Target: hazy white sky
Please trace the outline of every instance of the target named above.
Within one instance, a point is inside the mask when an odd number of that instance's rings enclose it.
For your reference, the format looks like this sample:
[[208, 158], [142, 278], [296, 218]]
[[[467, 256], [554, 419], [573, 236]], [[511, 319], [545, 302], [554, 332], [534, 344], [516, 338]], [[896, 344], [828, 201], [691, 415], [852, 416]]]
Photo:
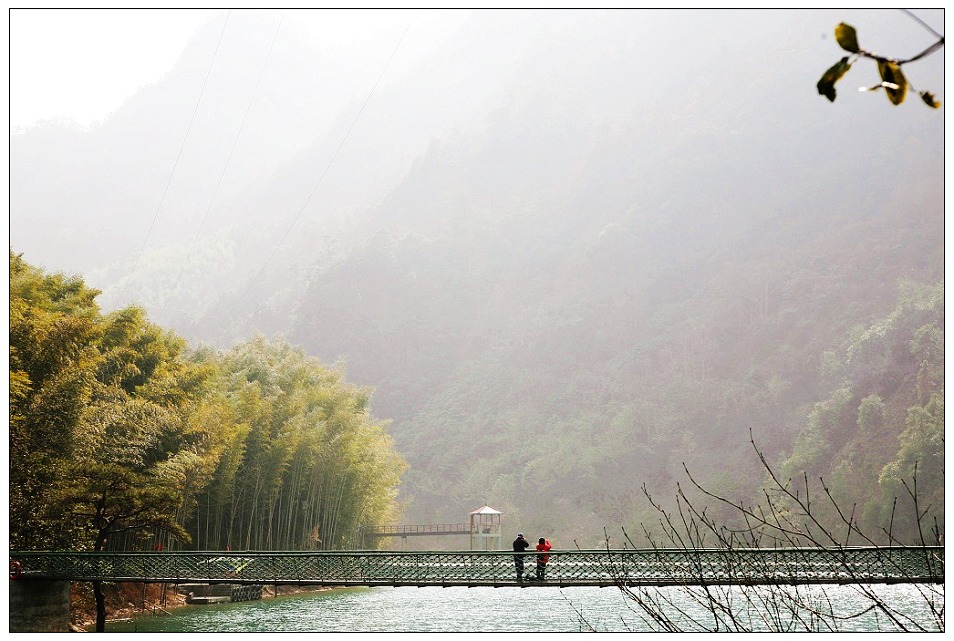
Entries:
[[[32, 124], [41, 119], [71, 118], [84, 126], [101, 119], [117, 108], [139, 88], [157, 80], [170, 69], [197, 28], [205, 21], [224, 14], [226, 9], [17, 9], [8, 10], [10, 42], [9, 55], [10, 126], [15, 128]], [[451, 24], [467, 15], [463, 10], [404, 9], [283, 9], [274, 13], [284, 15], [284, 23], [297, 23], [325, 45], [362, 40], [389, 47], [405, 27], [422, 28]], [[402, 53], [423, 39], [411, 37], [402, 45]], [[923, 40], [923, 34], [913, 22], [901, 21], [908, 30], [918, 29], [917, 34]]]
[[[139, 88], [157, 80], [173, 66], [191, 36], [202, 23], [225, 11], [221, 9], [12, 9], [8, 12], [10, 40], [9, 62], [10, 124], [12, 128], [30, 125], [41, 119], [70, 118], [83, 125], [99, 120], [117, 108]], [[325, 45], [375, 38], [381, 31], [430, 20], [436, 15], [425, 10], [324, 9], [320, 10], [283, 10], [284, 20], [298, 23]]]

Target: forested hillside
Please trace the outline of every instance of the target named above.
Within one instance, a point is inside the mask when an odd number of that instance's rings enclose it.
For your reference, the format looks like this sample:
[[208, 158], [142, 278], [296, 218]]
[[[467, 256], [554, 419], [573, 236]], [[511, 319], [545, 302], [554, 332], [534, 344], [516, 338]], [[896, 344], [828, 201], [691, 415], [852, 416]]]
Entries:
[[[589, 119], [587, 106], [606, 99], [607, 86], [565, 97], [564, 86], [587, 86], [589, 65], [498, 110], [478, 135], [435, 147], [366, 222], [371, 239], [313, 279], [297, 307], [292, 340], [325, 357], [345, 354], [359, 377], [380, 382], [377, 408], [396, 420], [395, 439], [412, 464], [403, 488], [420, 520], [448, 518], [461, 506], [490, 503], [519, 523], [563, 539], [598, 540], [604, 526], [631, 525], [654, 516], [640, 490], [644, 482], [658, 495], [673, 494], [684, 464], [719, 492], [748, 495], [755, 490], [761, 469], [749, 445], [749, 431], [772, 457], [784, 458], [808, 420], [813, 404], [833, 392], [822, 372], [823, 353], [840, 348], [857, 325], [866, 326], [895, 308], [902, 278], [933, 283], [943, 275], [940, 167], [910, 172], [931, 142], [920, 136], [882, 163], [845, 163], [842, 146], [800, 136], [800, 121], [764, 107], [771, 84], [753, 62], [734, 71], [752, 78], [747, 91], [715, 98], [717, 85], [694, 87], [681, 101], [622, 109], [612, 121]], [[852, 157], [884, 158], [883, 142], [872, 132], [851, 145]], [[779, 153], [758, 152], [767, 139]]]
[[[567, 204], [556, 202], [541, 208], [543, 220], [521, 220], [514, 207], [502, 203], [505, 213], [481, 225], [478, 211], [450, 207], [435, 214], [434, 225], [460, 214], [463, 230], [434, 236], [380, 234], [364, 248], [314, 281], [302, 301], [293, 340], [320, 354], [346, 354], [362, 377], [382, 381], [379, 408], [398, 419], [395, 438], [412, 465], [404, 487], [424, 514], [439, 518], [459, 505], [490, 503], [522, 522], [561, 534], [580, 523], [575, 535], [584, 538], [597, 524], [630, 524], [646, 514], [639, 487], [645, 482], [660, 492], [672, 491], [683, 462], [718, 489], [733, 493], [751, 490], [758, 464], [748, 445], [749, 429], [772, 456], [782, 457], [806, 422], [813, 403], [831, 394], [831, 382], [822, 375], [823, 354], [840, 347], [857, 324], [869, 324], [896, 306], [901, 277], [940, 278], [939, 216], [920, 220], [917, 208], [874, 205], [866, 212], [839, 211], [817, 198], [805, 210], [781, 201], [775, 212], [743, 212], [723, 206], [707, 216], [685, 206], [685, 215], [639, 211], [644, 192], [612, 209], [579, 207], [575, 227], [565, 223]], [[615, 187], [628, 192], [625, 178]]]
[[[814, 83], [840, 52], [830, 36], [836, 23], [849, 20], [872, 49], [913, 53], [924, 49], [924, 30], [900, 13], [876, 11], [472, 11], [404, 58], [421, 33], [410, 28], [388, 67], [358, 47], [330, 51], [281, 36], [256, 102], [247, 102], [271, 33], [250, 20], [222, 43], [245, 43], [243, 52], [216, 60], [235, 86], [212, 87], [163, 210], [156, 212], [200, 78], [218, 32], [203, 30], [171, 74], [88, 131], [52, 124], [16, 134], [11, 139], [11, 236], [27, 260], [83, 273], [115, 310], [135, 299], [156, 320], [202, 348], [183, 362], [215, 381], [217, 419], [236, 426], [217, 446], [224, 467], [208, 472], [185, 521], [199, 541], [347, 545], [356, 522], [344, 512], [375, 495], [374, 519], [398, 518], [389, 506], [394, 488], [408, 523], [457, 522], [483, 503], [503, 511], [505, 527], [550, 537], [559, 547], [599, 545], [604, 531], [656, 519], [640, 488], [645, 484], [661, 500], [673, 495], [685, 465], [713, 491], [734, 497], [756, 497], [765, 474], [749, 443], [750, 433], [778, 471], [824, 477], [871, 529], [882, 527], [916, 462], [922, 495], [943, 514], [943, 113], [909, 102], [899, 106], [841, 84], [836, 104], [818, 95]], [[345, 459], [359, 474], [382, 471], [366, 493], [328, 507], [324, 498], [355, 485], [325, 463]], [[930, 56], [911, 66], [912, 81], [943, 98], [942, 57]], [[247, 103], [261, 155], [242, 136], [220, 192], [216, 182]], [[354, 436], [313, 457], [313, 446], [340, 427]], [[308, 522], [294, 505], [315, 499], [331, 510]], [[351, 388], [313, 360], [346, 366]], [[859, 64], [851, 75], [859, 85], [876, 82]], [[301, 382], [314, 379], [336, 391], [316, 392]], [[393, 452], [378, 418], [392, 421]], [[263, 529], [262, 514], [279, 516], [272, 530]], [[159, 127], [162, 145], [145, 144]], [[152, 220], [160, 231], [143, 243]]]

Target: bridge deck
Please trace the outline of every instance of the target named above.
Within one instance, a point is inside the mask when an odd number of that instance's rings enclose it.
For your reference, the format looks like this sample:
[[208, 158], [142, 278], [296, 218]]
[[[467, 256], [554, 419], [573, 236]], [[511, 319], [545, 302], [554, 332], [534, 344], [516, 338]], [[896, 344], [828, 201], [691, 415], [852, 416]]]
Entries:
[[[516, 581], [515, 552], [400, 552], [357, 551], [345, 552], [188, 552], [98, 553], [13, 551], [9, 557], [21, 565], [23, 578], [79, 581], [150, 582], [260, 583], [341, 586], [444, 586], [495, 587], [542, 584]], [[635, 586], [884, 583], [944, 583], [944, 547], [894, 547], [890, 548], [835, 548], [700, 550], [598, 550], [550, 551], [545, 584], [549, 586], [612, 586], [622, 584]], [[536, 569], [536, 554], [524, 554], [526, 574]]]

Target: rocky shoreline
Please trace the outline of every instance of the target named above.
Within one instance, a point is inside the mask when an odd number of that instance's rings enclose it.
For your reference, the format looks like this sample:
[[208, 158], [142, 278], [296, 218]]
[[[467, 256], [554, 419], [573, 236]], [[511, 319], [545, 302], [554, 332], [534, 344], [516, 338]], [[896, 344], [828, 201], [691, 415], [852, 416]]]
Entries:
[[[181, 593], [176, 585], [164, 584], [120, 583], [103, 586], [106, 597], [107, 623], [122, 621], [150, 614], [159, 616], [172, 614], [175, 609], [187, 605], [186, 595]], [[71, 613], [70, 630], [74, 632], [87, 632], [94, 629], [96, 621], [95, 603], [90, 584], [78, 583], [71, 587]], [[262, 599], [307, 592], [322, 591], [332, 588], [316, 586], [283, 586], [265, 585], [262, 592]]]

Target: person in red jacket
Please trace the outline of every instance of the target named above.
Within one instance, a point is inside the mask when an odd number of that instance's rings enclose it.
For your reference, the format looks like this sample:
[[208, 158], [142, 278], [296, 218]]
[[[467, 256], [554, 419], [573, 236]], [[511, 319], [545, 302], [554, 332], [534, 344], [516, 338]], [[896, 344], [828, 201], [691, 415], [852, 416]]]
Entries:
[[[546, 569], [550, 554], [537, 554], [536, 564], [536, 579], [539, 581], [544, 581]], [[552, 548], [551, 544], [546, 538], [540, 537], [536, 548], [537, 552], [547, 552]]]

